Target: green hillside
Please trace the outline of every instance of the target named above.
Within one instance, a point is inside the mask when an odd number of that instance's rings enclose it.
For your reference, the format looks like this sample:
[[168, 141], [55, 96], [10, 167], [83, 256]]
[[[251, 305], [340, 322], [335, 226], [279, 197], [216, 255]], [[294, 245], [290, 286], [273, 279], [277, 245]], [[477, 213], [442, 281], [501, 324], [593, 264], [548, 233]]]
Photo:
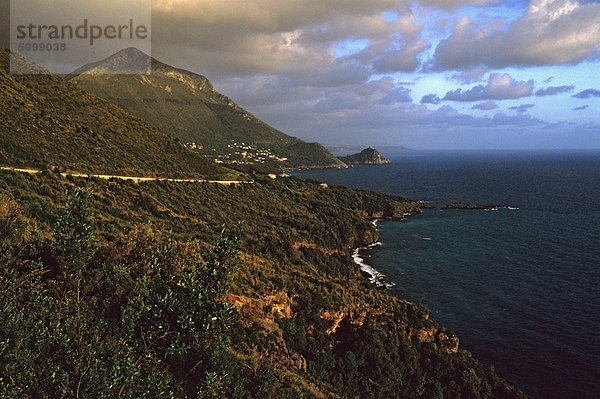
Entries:
[[[426, 309], [372, 285], [352, 260], [353, 249], [379, 240], [371, 219], [401, 219], [407, 213], [421, 212], [422, 204], [404, 198], [306, 181], [255, 174], [254, 184], [230, 185], [190, 182], [104, 180], [93, 177], [64, 176], [48, 165], [80, 172], [146, 176], [221, 177], [239, 174], [215, 163], [128, 112], [51, 74], [16, 76], [7, 73], [9, 52], [0, 52], [0, 165], [46, 169], [33, 175], [0, 169], [0, 398], [31, 398], [324, 399], [437, 398], [460, 399], [524, 399], [524, 395], [462, 348], [455, 334], [432, 321]], [[281, 136], [299, 164], [311, 161], [311, 145]], [[182, 85], [201, 90], [200, 79], [189, 84], [181, 71]], [[233, 105], [218, 115], [243, 113]], [[244, 125], [239, 118], [224, 118], [231, 126]], [[226, 144], [241, 151], [251, 143]], [[121, 67], [117, 59], [101, 68]], [[277, 154], [275, 146], [259, 154]], [[21, 59], [33, 72], [37, 68]]]
[[[140, 119], [135, 117], [118, 107], [56, 76], [46, 73], [27, 75], [13, 75], [9, 73], [10, 57], [8, 50], [0, 49], [0, 166], [34, 167], [43, 168], [53, 165], [76, 172], [141, 176], [198, 177], [217, 177], [232, 174], [230, 170], [221, 167], [186, 148], [176, 140]], [[37, 67], [20, 58], [15, 59], [34, 72]]]
[[378, 239], [369, 218], [399, 216], [419, 206], [402, 198], [291, 179], [260, 179], [253, 185], [234, 187], [173, 183], [142, 183], [69, 180], [51, 173], [31, 176], [0, 172], [0, 345], [0, 396], [4, 398], [37, 397], [218, 398], [245, 399], [346, 398], [350, 399], [411, 398], [524, 398], [523, 394], [458, 347], [458, 338], [429, 319], [426, 309], [377, 289], [362, 276], [350, 255], [352, 247], [369, 244]]
[[[279, 167], [344, 166], [326, 148], [316, 143], [307, 143], [276, 130], [240, 107], [231, 99], [217, 92], [208, 79], [200, 75], [170, 66], [153, 59], [136, 49], [131, 48], [122, 51], [102, 61], [85, 66], [67, 78], [81, 87], [114, 103], [186, 143], [195, 143], [201, 153], [211, 156], [222, 155], [221, 161], [242, 165], [254, 164]], [[267, 149], [270, 155], [265, 158], [236, 156], [235, 152], [245, 152], [254, 155]], [[152, 74], [133, 74], [132, 71], [139, 70], [149, 62], [152, 67]]]

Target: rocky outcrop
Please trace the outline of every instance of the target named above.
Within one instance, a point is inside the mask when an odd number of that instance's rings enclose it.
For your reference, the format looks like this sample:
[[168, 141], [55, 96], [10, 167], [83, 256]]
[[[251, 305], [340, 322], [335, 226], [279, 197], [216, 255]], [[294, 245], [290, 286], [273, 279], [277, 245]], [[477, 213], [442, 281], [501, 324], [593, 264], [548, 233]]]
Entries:
[[[459, 338], [453, 333], [443, 328], [438, 328], [434, 323], [429, 320], [428, 314], [424, 314], [422, 322], [426, 325], [417, 329], [411, 327], [400, 321], [396, 322], [398, 327], [403, 330], [408, 338], [416, 341], [422, 344], [434, 344], [443, 351], [449, 354], [456, 354], [459, 350]], [[373, 308], [350, 308], [339, 311], [325, 311], [321, 314], [321, 318], [330, 322], [331, 326], [325, 331], [329, 335], [338, 335], [343, 336], [348, 328], [359, 329], [365, 325], [368, 320], [374, 320], [387, 313], [383, 309]]]
[[360, 153], [338, 158], [343, 162], [348, 165], [379, 165], [390, 164], [391, 162], [390, 160], [382, 156], [376, 149], [370, 147], [360, 152]]
[[287, 319], [293, 317], [292, 310], [293, 300], [286, 292], [278, 292], [263, 298], [251, 298], [246, 296], [230, 294], [227, 299], [239, 313], [241, 322], [247, 327], [251, 326], [252, 324], [257, 323], [264, 329], [271, 332], [279, 329], [274, 318]]
[[459, 338], [454, 334], [444, 329], [440, 329], [434, 326], [422, 328], [416, 332], [412, 332], [412, 335], [415, 335], [419, 342], [424, 343], [435, 343], [448, 354], [454, 354], [458, 352], [459, 348]]

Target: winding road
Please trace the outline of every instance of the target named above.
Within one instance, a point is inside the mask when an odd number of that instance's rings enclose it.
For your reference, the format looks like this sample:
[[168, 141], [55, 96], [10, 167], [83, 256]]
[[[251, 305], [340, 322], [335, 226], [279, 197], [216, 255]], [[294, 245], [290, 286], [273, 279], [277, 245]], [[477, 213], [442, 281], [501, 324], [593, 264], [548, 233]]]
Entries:
[[[128, 176], [110, 175], [88, 174], [70, 172], [66, 173], [60, 173], [60, 175], [64, 177], [71, 176], [81, 178], [97, 178], [105, 180], [116, 180], [133, 181], [137, 183], [144, 182], [160, 181], [171, 182], [194, 183], [211, 183], [223, 185], [229, 185], [254, 184], [254, 181], [226, 180], [187, 179], [175, 178], [166, 178], [142, 177]], [[38, 174], [42, 172], [42, 169], [24, 168], [19, 168], [0, 166], [0, 170], [19, 173], [34, 174]]]

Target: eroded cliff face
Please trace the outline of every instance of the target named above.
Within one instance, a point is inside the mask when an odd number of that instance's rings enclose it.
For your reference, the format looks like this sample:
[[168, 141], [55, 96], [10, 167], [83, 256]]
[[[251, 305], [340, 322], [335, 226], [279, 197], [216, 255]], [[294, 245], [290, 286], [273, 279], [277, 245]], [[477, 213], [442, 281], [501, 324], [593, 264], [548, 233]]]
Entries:
[[289, 349], [286, 343], [283, 330], [277, 320], [287, 320], [294, 317], [292, 309], [294, 301], [286, 292], [276, 292], [263, 298], [251, 298], [246, 296], [230, 294], [227, 299], [236, 311], [243, 326], [254, 331], [258, 339], [264, 344], [252, 346], [247, 354], [258, 360], [252, 366], [255, 374], [260, 366], [261, 359], [267, 358], [278, 363], [284, 369], [306, 372], [307, 363], [305, 358], [300, 354]]
[[[438, 327], [429, 319], [429, 315], [418, 306], [395, 298], [392, 302], [401, 303], [410, 313], [419, 314], [418, 318], [408, 321], [391, 309], [365, 303], [359, 303], [336, 309], [323, 309], [315, 322], [305, 326], [301, 338], [310, 341], [320, 336], [328, 337], [330, 348], [335, 352], [349, 351], [357, 337], [368, 333], [374, 329], [389, 330], [391, 326], [382, 320], [393, 320], [393, 330], [404, 337], [404, 341], [414, 346], [427, 345], [433, 350], [452, 355], [459, 353], [459, 340], [453, 333]], [[260, 345], [254, 345], [246, 350], [244, 355], [254, 359], [250, 366], [258, 374], [263, 359], [267, 359], [270, 364], [277, 363], [282, 370], [295, 373], [307, 373], [308, 360], [290, 341], [290, 327], [307, 315], [301, 315], [294, 312], [298, 307], [297, 298], [290, 296], [287, 292], [279, 291], [261, 298], [253, 298], [246, 296], [229, 294], [228, 299], [237, 313], [242, 324], [247, 330], [252, 331]], [[316, 397], [329, 397], [330, 392], [323, 391], [307, 380], [303, 383], [310, 387]]]
[[352, 248], [355, 248], [367, 246], [377, 242], [379, 239], [379, 235], [375, 228], [370, 225], [368, 225], [358, 232], [358, 236], [354, 237], [354, 239], [351, 245]]
[[444, 350], [447, 354], [454, 354], [458, 353], [459, 347], [459, 338], [454, 333], [433, 326], [429, 327], [426, 327], [416, 330], [408, 328], [408, 337], [416, 337], [420, 343], [425, 343], [429, 344], [434, 343], [438, 345], [440, 349]]
[[276, 331], [278, 327], [275, 321], [276, 318], [287, 319], [293, 317], [292, 309], [293, 299], [285, 292], [277, 292], [262, 298], [253, 298], [241, 295], [236, 295], [232, 294], [228, 295], [227, 300], [237, 311], [241, 317], [240, 319], [243, 325], [249, 327], [256, 323], [260, 324], [261, 327], [267, 331], [272, 332]]
[[[417, 328], [401, 321], [396, 321], [396, 325], [404, 331], [408, 340], [422, 344], [434, 344], [443, 351], [449, 354], [456, 354], [459, 350], [459, 338], [453, 333], [443, 328], [440, 328], [430, 321], [428, 314], [425, 314], [421, 321], [425, 326]], [[328, 321], [331, 325], [327, 330], [327, 334], [339, 336], [337, 337], [343, 340], [345, 332], [350, 326], [356, 330], [364, 326], [367, 320], [377, 318], [387, 313], [381, 309], [375, 308], [364, 308], [352, 309], [350, 308], [339, 311], [324, 311], [321, 316], [323, 319]]]

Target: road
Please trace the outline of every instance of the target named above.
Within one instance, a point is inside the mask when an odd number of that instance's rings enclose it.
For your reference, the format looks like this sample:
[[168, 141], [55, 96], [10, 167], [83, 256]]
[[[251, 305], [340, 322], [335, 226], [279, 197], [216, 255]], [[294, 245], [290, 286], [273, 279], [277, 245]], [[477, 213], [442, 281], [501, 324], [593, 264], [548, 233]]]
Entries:
[[[211, 183], [223, 185], [227, 185], [254, 184], [254, 181], [224, 180], [189, 179], [173, 178], [137, 177], [133, 176], [105, 175], [91, 174], [75, 173], [68, 172], [70, 173], [59, 173], [64, 177], [71, 176], [81, 178], [97, 178], [105, 180], [115, 180], [133, 181], [137, 183], [144, 182], [160, 181], [171, 182], [196, 183]], [[7, 171], [30, 174], [38, 174], [42, 172], [42, 169], [24, 168], [19, 168], [0, 166], [0, 170]]]

